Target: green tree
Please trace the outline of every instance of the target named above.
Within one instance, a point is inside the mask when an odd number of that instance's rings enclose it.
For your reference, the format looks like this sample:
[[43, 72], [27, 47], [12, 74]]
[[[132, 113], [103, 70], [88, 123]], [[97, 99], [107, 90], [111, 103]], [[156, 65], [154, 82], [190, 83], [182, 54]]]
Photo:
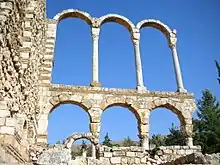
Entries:
[[135, 146], [135, 144], [131, 139], [129, 136], [125, 138], [124, 139], [122, 145], [125, 147]]
[[218, 78], [217, 79], [220, 85], [220, 64], [215, 60], [216, 67], [218, 72]]
[[197, 103], [198, 110], [197, 113], [198, 119], [194, 119], [193, 123], [194, 125], [194, 144], [197, 145], [201, 145], [203, 153], [211, 153], [220, 152], [220, 105], [219, 103], [210, 91], [206, 89], [202, 93], [202, 97]]
[[164, 135], [159, 134], [155, 135], [155, 133], [150, 140], [150, 144], [153, 144], [157, 147], [161, 146], [165, 146], [166, 145], [165, 141], [166, 143], [166, 136]]
[[174, 145], [183, 145], [185, 144], [185, 140], [184, 136], [181, 131], [180, 131], [178, 127], [175, 127], [173, 123], [172, 122], [172, 126], [169, 130], [170, 133], [166, 136], [165, 143], [167, 146]]
[[61, 141], [59, 140], [55, 143], [57, 144], [61, 144]]
[[104, 138], [104, 140], [102, 144], [109, 147], [112, 147], [111, 140], [109, 137], [108, 133], [107, 132]]

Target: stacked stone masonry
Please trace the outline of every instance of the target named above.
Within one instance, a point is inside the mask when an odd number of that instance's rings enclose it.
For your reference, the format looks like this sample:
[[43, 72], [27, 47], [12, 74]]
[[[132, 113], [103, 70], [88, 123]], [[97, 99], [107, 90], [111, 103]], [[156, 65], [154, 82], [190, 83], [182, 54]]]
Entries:
[[[73, 133], [65, 142], [66, 149], [68, 150], [74, 141], [80, 138], [87, 138], [93, 143], [93, 158], [105, 159], [107, 155], [112, 155], [106, 152], [101, 153], [101, 147], [99, 143], [99, 139], [101, 127], [101, 117], [103, 112], [108, 108], [114, 106], [121, 106], [126, 108], [134, 114], [137, 120], [137, 127], [143, 151], [138, 151], [142, 156], [149, 148], [149, 118], [150, 112], [157, 108], [162, 107], [167, 108], [178, 116], [181, 124], [181, 131], [185, 134], [186, 146], [193, 147], [192, 138], [192, 115], [196, 108], [193, 94], [187, 92], [183, 84], [180, 66], [177, 51], [177, 41], [176, 30], [172, 30], [160, 21], [152, 19], [148, 19], [141, 21], [136, 25], [125, 17], [115, 14], [109, 14], [98, 18], [90, 16], [88, 13], [72, 9], [66, 10], [58, 14], [52, 19], [46, 17], [46, 0], [0, 0], [0, 146], [0, 152], [7, 158], [9, 163], [23, 163], [29, 161], [32, 153], [36, 153], [40, 150], [47, 150], [47, 136], [48, 118], [50, 114], [57, 107], [62, 104], [74, 104], [79, 106], [88, 113], [90, 120], [89, 126], [91, 131], [87, 133]], [[57, 29], [60, 21], [70, 17], [79, 18], [86, 22], [91, 28], [91, 35], [93, 43], [92, 62], [92, 77], [91, 84], [85, 87], [81, 86], [56, 85], [51, 83], [52, 72]], [[99, 73], [99, 35], [102, 25], [108, 22], [115, 22], [120, 24], [126, 28], [130, 34], [134, 49], [136, 72], [136, 89], [118, 89], [102, 87], [98, 77]], [[171, 50], [176, 78], [177, 88], [176, 92], [157, 92], [150, 91], [144, 86], [140, 51], [140, 29], [146, 27], [151, 27], [160, 30], [165, 36]], [[120, 164], [118, 159], [114, 157], [115, 150], [109, 161], [113, 164]], [[133, 151], [123, 151], [128, 157], [132, 157]], [[137, 163], [142, 160], [134, 159]]]

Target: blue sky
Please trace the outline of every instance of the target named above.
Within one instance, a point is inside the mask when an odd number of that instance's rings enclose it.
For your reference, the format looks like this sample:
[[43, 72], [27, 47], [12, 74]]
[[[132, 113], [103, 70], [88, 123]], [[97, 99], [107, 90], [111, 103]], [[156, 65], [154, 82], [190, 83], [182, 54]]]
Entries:
[[[168, 25], [172, 29], [177, 29], [178, 45], [178, 53], [180, 61], [185, 89], [195, 94], [196, 99], [201, 98], [201, 91], [206, 88], [210, 89], [217, 98], [220, 99], [220, 87], [216, 81], [217, 73], [214, 62], [215, 59], [220, 61], [220, 0], [214, 0], [207, 1], [203, 0], [186, 0], [182, 1], [166, 0], [142, 0], [136, 1], [120, 0], [94, 0], [92, 1], [86, 0], [47, 0], [47, 17], [51, 18], [63, 10], [72, 8], [84, 11], [95, 17], [99, 17], [109, 13], [113, 13], [120, 14], [128, 18], [135, 24], [144, 19], [157, 19]], [[92, 55], [92, 43], [89, 25], [78, 19], [67, 19], [59, 23], [57, 35], [52, 83], [58, 83], [76, 85], [89, 85], [91, 81]], [[100, 72], [99, 77], [101, 83], [104, 87], [123, 88], [136, 88], [135, 73], [134, 54], [129, 32], [121, 25], [114, 23], [107, 23], [102, 26], [99, 43], [99, 64]], [[144, 82], [149, 90], [155, 90], [176, 91], [175, 77], [172, 62], [171, 52], [168, 46], [166, 39], [162, 33], [155, 29], [150, 28], [141, 29], [141, 53], [144, 78]], [[88, 117], [86, 113], [78, 107], [73, 105], [64, 105], [55, 109], [49, 118], [49, 143], [54, 143], [58, 140], [61, 140], [75, 132], [86, 132], [89, 130], [88, 123]], [[137, 140], [137, 127], [136, 120], [133, 114], [125, 108], [113, 107], [104, 112], [102, 118], [102, 123], [101, 140], [108, 131], [112, 140], [120, 140], [127, 136]], [[179, 122], [176, 116], [166, 109], [157, 109], [150, 115], [150, 134], [156, 133], [167, 134], [172, 122], [179, 126]]]

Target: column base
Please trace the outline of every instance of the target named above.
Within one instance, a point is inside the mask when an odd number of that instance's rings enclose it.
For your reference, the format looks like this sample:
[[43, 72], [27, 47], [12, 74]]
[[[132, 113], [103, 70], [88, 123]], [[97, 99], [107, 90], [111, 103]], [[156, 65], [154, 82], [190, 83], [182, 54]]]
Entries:
[[183, 88], [178, 88], [177, 92], [183, 93], [187, 93], [187, 90]]
[[90, 86], [93, 87], [101, 87], [102, 86], [99, 82], [95, 81], [91, 83]]
[[138, 86], [135, 88], [139, 91], [146, 91], [148, 89], [144, 86]]
[[186, 145], [189, 146], [193, 146], [193, 138], [187, 138], [186, 141]]

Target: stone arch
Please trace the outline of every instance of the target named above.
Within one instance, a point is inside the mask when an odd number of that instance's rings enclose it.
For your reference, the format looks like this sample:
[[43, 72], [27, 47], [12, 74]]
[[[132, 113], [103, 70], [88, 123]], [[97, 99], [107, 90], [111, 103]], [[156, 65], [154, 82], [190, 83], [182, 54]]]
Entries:
[[57, 21], [58, 21], [58, 23], [64, 19], [69, 18], [78, 18], [83, 20], [89, 24], [90, 25], [92, 24], [92, 20], [91, 16], [87, 13], [79, 10], [71, 9], [67, 9], [69, 10], [65, 10], [57, 14], [53, 19]]
[[171, 29], [166, 25], [160, 21], [159, 20], [149, 19], [145, 19], [147, 20], [143, 20], [139, 22], [136, 26], [136, 28], [140, 30], [141, 29], [145, 27], [151, 27], [156, 29], [160, 31], [165, 35], [169, 42], [169, 40], [171, 35], [173, 34]]
[[127, 102], [116, 102], [118, 101], [106, 104], [103, 108], [102, 107], [103, 112], [109, 108], [116, 106], [122, 107], [127, 109], [131, 111], [134, 115], [136, 117], [138, 125], [140, 122], [141, 124], [141, 117], [137, 110], [137, 106], [136, 108], [135, 105]]
[[66, 148], [71, 148], [72, 144], [77, 140], [81, 139], [85, 139], [89, 140], [92, 144], [97, 146], [98, 144], [98, 140], [91, 134], [93, 133], [75, 133], [73, 134], [65, 140], [64, 144], [66, 145]]
[[88, 100], [80, 101], [82, 100], [77, 99], [77, 97], [71, 97], [68, 95], [60, 95], [52, 97], [49, 101], [51, 105], [49, 109], [47, 109], [47, 113], [48, 115], [52, 113], [54, 109], [61, 105], [66, 104], [70, 104], [79, 106], [81, 108], [88, 114], [90, 122], [92, 121], [92, 117], [89, 111], [89, 110], [91, 107], [91, 102]]
[[179, 119], [181, 124], [184, 125], [186, 124], [184, 115], [183, 115], [182, 111], [178, 109], [175, 105], [175, 104], [172, 103], [168, 101], [165, 101], [162, 103], [161, 104], [159, 100], [156, 100], [152, 103], [154, 104], [150, 106], [149, 110], [152, 111], [158, 108], [165, 108], [171, 111], [172, 112], [177, 115], [178, 119]]
[[135, 25], [127, 18], [123, 16], [116, 14], [108, 14], [99, 18], [99, 24], [100, 24], [99, 26], [103, 25], [104, 23], [111, 22], [115, 22], [120, 24], [130, 31], [131, 32], [135, 27]]

